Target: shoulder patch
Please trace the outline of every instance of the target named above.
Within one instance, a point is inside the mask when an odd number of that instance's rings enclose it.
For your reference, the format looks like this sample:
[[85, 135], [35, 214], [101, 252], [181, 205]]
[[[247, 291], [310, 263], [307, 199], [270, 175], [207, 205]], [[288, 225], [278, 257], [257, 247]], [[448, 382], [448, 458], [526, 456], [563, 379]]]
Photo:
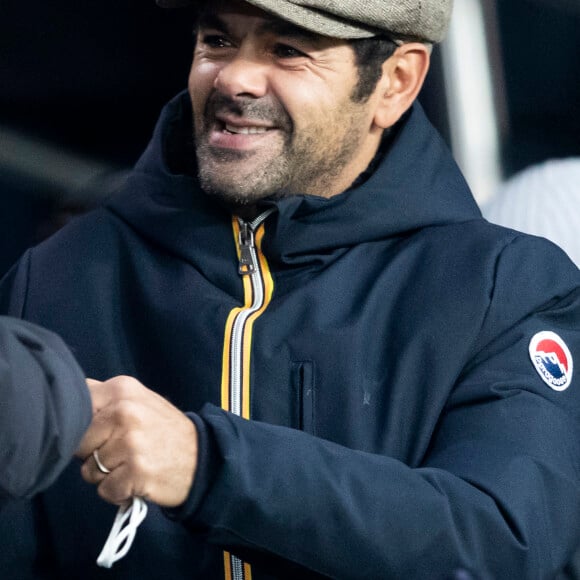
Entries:
[[565, 342], [556, 333], [548, 331], [538, 332], [531, 340], [529, 347], [529, 352], [531, 360], [537, 372], [544, 382], [551, 388], [556, 391], [565, 391], [570, 385], [572, 380], [573, 368], [573, 361], [572, 356]]

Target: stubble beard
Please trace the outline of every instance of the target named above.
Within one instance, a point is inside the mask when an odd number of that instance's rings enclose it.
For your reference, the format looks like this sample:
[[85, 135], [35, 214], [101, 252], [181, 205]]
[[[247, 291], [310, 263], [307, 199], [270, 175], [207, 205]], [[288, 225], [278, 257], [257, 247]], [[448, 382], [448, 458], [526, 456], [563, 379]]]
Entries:
[[[271, 153], [262, 161], [256, 158], [257, 154], [253, 152], [227, 151], [216, 149], [207, 144], [206, 140], [202, 140], [196, 147], [199, 180], [204, 191], [234, 205], [253, 205], [256, 201], [269, 197], [279, 197], [283, 195], [284, 185], [289, 181], [290, 171], [290, 161], [284, 153], [286, 145], [275, 159], [271, 159]], [[246, 169], [245, 164], [252, 167], [250, 171]]]
[[[345, 116], [348, 120], [347, 127], [343, 128], [340, 133], [336, 133], [336, 119], [319, 122], [301, 135], [297, 135], [289, 115], [278, 105], [273, 113], [272, 108], [260, 112], [258, 103], [250, 103], [248, 114], [251, 118], [268, 118], [276, 121], [282, 136], [279, 146], [260, 153], [217, 149], [208, 144], [208, 119], [212, 119], [212, 112], [227, 101], [228, 109], [242, 115], [245, 107], [222, 97], [216, 97], [213, 102], [207, 101], [203, 127], [194, 129], [199, 177], [202, 188], [209, 194], [238, 206], [252, 205], [264, 198], [277, 199], [293, 195], [308, 194], [326, 197], [359, 147], [365, 128], [362, 117], [354, 114]], [[245, 160], [249, 168], [245, 168]]]

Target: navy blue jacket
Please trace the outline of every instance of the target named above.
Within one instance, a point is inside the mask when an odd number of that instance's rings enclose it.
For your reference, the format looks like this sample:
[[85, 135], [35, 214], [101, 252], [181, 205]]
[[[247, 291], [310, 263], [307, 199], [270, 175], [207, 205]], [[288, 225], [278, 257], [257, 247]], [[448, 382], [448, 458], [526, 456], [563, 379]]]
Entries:
[[60, 338], [47, 330], [21, 320], [0, 316], [0, 506], [8, 500], [29, 497], [49, 486], [70, 461], [92, 416], [90, 396], [81, 370], [69, 350]]
[[[193, 172], [184, 168], [192, 154], [182, 136], [191, 126], [187, 94], [166, 107], [151, 144], [124, 187], [105, 207], [79, 219], [25, 256], [3, 281], [2, 300], [11, 313], [56, 329], [71, 346], [89, 376], [99, 379], [128, 373], [164, 395], [197, 422], [201, 444], [200, 467], [188, 501], [177, 510], [165, 511], [152, 506], [129, 554], [106, 573], [106, 578], [224, 578], [224, 567], [241, 566], [232, 578], [391, 578], [447, 578], [460, 568], [476, 571], [481, 578], [553, 578], [580, 542], [580, 384], [573, 372], [573, 358], [580, 356], [580, 273], [561, 250], [547, 241], [488, 224], [482, 217], [446, 147], [416, 104], [394, 133], [390, 147], [372, 174], [341, 195], [328, 199], [301, 195], [263, 203], [260, 225], [240, 223], [229, 210], [201, 191]], [[24, 540], [14, 547], [11, 537], [0, 537], [2, 569], [31, 571], [31, 562], [59, 578], [102, 578], [94, 563], [115, 513], [81, 479], [76, 466], [23, 511]]]

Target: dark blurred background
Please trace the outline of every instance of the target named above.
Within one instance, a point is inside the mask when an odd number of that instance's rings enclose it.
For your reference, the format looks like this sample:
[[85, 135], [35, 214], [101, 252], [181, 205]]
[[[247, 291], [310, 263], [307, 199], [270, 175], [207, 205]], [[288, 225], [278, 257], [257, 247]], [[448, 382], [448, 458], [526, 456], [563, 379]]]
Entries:
[[148, 141], [160, 109], [169, 98], [185, 87], [192, 52], [191, 15], [187, 9], [172, 11], [158, 8], [153, 0], [83, 0], [72, 2], [63, 0], [39, 1], [0, 0], [0, 232], [0, 273], [6, 270], [22, 251], [59, 227], [72, 215], [99, 203], [101, 192], [111, 189], [122, 170], [132, 165]]
[[[186, 85], [192, 49], [191, 29], [192, 15], [188, 8], [170, 11], [156, 7], [154, 0], [55, 0], [51, 2], [0, 0], [0, 274], [4, 272], [28, 246], [36, 243], [64, 224], [70, 217], [101, 202], [103, 193], [112, 190], [146, 145], [162, 105]], [[487, 59], [473, 59], [472, 70], [491, 75], [495, 117], [487, 123], [493, 124], [498, 141], [498, 175], [503, 179], [530, 164], [552, 157], [580, 155], [580, 3], [576, 0], [474, 0], [471, 14], [482, 16], [481, 29], [486, 33]], [[432, 71], [421, 99], [429, 115], [459, 156], [466, 151], [455, 139], [449, 113], [453, 88], [447, 79], [454, 64], [445, 61], [445, 51], [437, 47]], [[475, 196], [483, 199], [490, 191], [478, 191], [474, 179]], [[455, 5], [468, 6], [469, 0], [457, 0]], [[467, 110], [476, 111], [478, 104], [471, 102]], [[478, 187], [490, 190], [493, 184]], [[466, 112], [465, 121], [474, 113]]]

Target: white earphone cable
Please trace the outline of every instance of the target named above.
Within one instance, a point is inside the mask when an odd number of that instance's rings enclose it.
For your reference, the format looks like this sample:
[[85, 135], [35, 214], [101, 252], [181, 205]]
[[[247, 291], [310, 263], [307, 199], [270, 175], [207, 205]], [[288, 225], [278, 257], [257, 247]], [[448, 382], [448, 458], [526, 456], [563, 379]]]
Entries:
[[138, 526], [142, 523], [146, 516], [148, 509], [147, 505], [143, 499], [139, 497], [134, 497], [132, 503], [127, 506], [121, 506], [117, 513], [112, 527], [103, 549], [97, 559], [97, 565], [106, 568], [111, 568], [114, 563], [124, 557], [128, 552], [134, 540]]

